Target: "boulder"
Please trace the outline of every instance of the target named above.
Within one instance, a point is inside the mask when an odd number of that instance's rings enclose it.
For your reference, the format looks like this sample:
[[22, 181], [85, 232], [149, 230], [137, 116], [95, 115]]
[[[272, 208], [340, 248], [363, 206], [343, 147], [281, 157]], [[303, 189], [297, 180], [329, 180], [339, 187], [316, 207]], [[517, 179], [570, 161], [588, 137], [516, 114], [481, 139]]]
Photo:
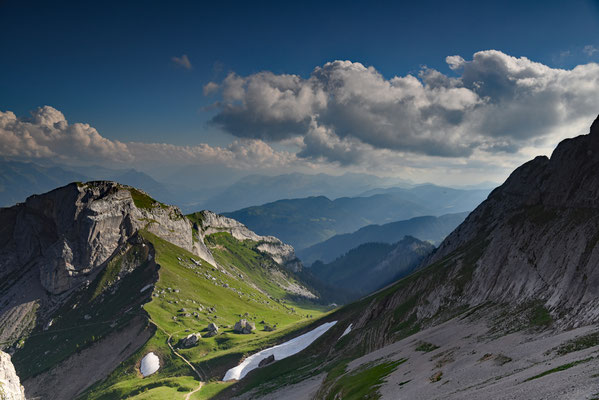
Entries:
[[252, 322], [250, 322], [245, 319], [242, 319], [236, 323], [233, 329], [235, 332], [243, 334], [250, 334], [254, 329], [255, 331], [255, 324]]
[[275, 360], [274, 354], [271, 354], [271, 355], [261, 360], [259, 364], [259, 367], [262, 367], [270, 364], [274, 362]]
[[180, 348], [190, 348], [197, 345], [201, 337], [201, 333], [194, 333], [190, 334], [186, 337], [180, 340], [179, 345]]
[[210, 323], [207, 328], [207, 332], [208, 331], [205, 335], [207, 337], [212, 337], [217, 335], [218, 333], [218, 328], [216, 324], [212, 323]]

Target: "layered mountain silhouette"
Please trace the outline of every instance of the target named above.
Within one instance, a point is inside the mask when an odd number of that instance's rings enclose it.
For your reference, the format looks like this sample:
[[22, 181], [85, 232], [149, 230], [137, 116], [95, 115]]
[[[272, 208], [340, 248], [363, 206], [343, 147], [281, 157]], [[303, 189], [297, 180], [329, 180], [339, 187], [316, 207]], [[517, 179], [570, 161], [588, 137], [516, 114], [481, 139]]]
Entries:
[[[389, 192], [363, 197], [345, 197], [332, 200], [323, 196], [281, 200], [259, 206], [255, 206], [222, 214], [240, 221], [259, 234], [276, 236], [295, 247], [298, 251], [328, 239], [337, 234], [349, 233], [368, 225], [389, 223], [421, 216], [439, 216], [451, 213], [471, 212], [488, 194], [489, 190], [461, 190], [431, 185], [422, 185], [409, 189], [394, 189]], [[404, 234], [416, 235], [408, 232]]]
[[318, 260], [327, 263], [342, 255], [350, 250], [363, 244], [372, 242], [392, 244], [400, 240], [405, 236], [412, 236], [424, 241], [438, 244], [462, 222], [467, 217], [468, 212], [463, 213], [443, 215], [439, 217], [427, 216], [416, 217], [408, 220], [394, 222], [381, 225], [368, 225], [352, 233], [336, 235], [322, 242], [298, 251], [298, 256], [307, 266]]

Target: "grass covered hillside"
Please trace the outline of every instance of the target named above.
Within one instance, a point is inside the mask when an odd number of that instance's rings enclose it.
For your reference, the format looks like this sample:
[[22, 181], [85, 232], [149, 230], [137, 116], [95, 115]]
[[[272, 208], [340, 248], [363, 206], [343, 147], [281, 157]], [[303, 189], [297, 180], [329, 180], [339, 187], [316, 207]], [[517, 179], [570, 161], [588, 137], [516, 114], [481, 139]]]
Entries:
[[[150, 290], [151, 296], [140, 311], [147, 314], [149, 322], [154, 332], [150, 340], [106, 379], [92, 387], [80, 398], [93, 399], [119, 399], [124, 398], [145, 399], [184, 398], [203, 383], [203, 387], [190, 398], [206, 398], [230, 384], [218, 382], [227, 370], [237, 364], [245, 355], [277, 342], [290, 332], [308, 324], [325, 312], [324, 308], [294, 295], [286, 287], [299, 286], [288, 272], [282, 269], [267, 256], [253, 249], [257, 243], [238, 241], [225, 232], [208, 236], [206, 241], [219, 265], [215, 266], [180, 248], [147, 232], [141, 235], [153, 247], [158, 268], [158, 280]], [[160, 358], [161, 368], [154, 374], [143, 379], [138, 369], [141, 358], [151, 350]], [[187, 349], [177, 349], [177, 342], [191, 333], [198, 332], [203, 335], [197, 346]], [[242, 318], [256, 323], [256, 330], [250, 334], [235, 334], [232, 326]], [[205, 337], [209, 323], [217, 324], [219, 331], [215, 337]]]
[[[208, 398], [231, 384], [219, 382], [227, 370], [236, 366], [247, 355], [290, 338], [328, 312], [317, 292], [296, 273], [302, 268], [291, 247], [275, 238], [256, 235], [238, 222], [206, 211], [185, 216], [175, 207], [158, 202], [143, 191], [116, 183], [99, 181], [84, 183], [78, 182], [32, 198], [26, 203], [2, 210], [3, 226], [4, 255], [10, 262], [0, 268], [0, 344], [12, 357], [13, 363], [29, 397], [49, 399], [177, 399]], [[142, 365], [142, 359], [151, 352], [160, 367], [151, 373]], [[46, 247], [16, 254], [21, 243], [41, 243]], [[13, 261], [30, 252], [36, 257], [21, 266]], [[246, 319], [245, 329], [234, 326]]]

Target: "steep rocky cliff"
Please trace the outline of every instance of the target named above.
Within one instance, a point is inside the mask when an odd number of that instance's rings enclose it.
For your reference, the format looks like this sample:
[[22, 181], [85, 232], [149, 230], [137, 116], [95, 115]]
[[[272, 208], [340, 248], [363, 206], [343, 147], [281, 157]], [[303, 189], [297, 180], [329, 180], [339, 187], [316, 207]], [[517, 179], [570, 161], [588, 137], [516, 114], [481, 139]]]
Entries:
[[[580, 325], [599, 321], [599, 211], [599, 210], [599, 117], [592, 125], [589, 134], [565, 140], [557, 146], [550, 158], [538, 157], [515, 170], [503, 185], [497, 189], [443, 242], [429, 263], [441, 262], [465, 247], [476, 245], [481, 256], [471, 265], [471, 278], [465, 285], [462, 296], [450, 300], [471, 304], [487, 301], [521, 303], [532, 300], [540, 300], [565, 325]], [[460, 270], [466, 272], [469, 266], [461, 265]]]
[[25, 395], [23, 386], [21, 386], [19, 378], [16, 374], [14, 367], [11, 362], [10, 356], [0, 350], [0, 400], [25, 400]]
[[183, 248], [191, 250], [193, 245], [190, 223], [177, 208], [156, 202], [143, 192], [112, 182], [92, 182], [84, 184], [71, 184], [42, 195], [35, 195], [14, 207], [0, 210], [2, 229], [0, 233], [0, 280], [25, 268], [39, 269], [41, 285], [51, 294], [60, 294], [80, 284], [85, 277], [101, 265], [138, 230], [143, 228]]

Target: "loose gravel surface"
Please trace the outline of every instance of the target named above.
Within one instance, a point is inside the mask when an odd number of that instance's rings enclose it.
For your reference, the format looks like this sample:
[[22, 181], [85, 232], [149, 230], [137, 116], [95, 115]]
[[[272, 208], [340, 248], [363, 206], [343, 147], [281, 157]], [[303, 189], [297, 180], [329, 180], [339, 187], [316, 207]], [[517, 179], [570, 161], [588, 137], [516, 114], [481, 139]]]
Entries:
[[[556, 334], [549, 332], [521, 332], [491, 337], [487, 335], [488, 329], [486, 325], [457, 320], [453, 320], [426, 330], [355, 360], [349, 366], [350, 370], [368, 362], [380, 362], [408, 358], [386, 380], [379, 390], [383, 399], [396, 400], [466, 399], [473, 400], [504, 399], [540, 400], [591, 399], [599, 397], [599, 346], [559, 356], [554, 348], [567, 341], [598, 330], [597, 326], [584, 327]], [[575, 362], [572, 367], [537, 378], [529, 379], [555, 368]], [[426, 352], [414, 350], [423, 342], [440, 346], [432, 351]]]

